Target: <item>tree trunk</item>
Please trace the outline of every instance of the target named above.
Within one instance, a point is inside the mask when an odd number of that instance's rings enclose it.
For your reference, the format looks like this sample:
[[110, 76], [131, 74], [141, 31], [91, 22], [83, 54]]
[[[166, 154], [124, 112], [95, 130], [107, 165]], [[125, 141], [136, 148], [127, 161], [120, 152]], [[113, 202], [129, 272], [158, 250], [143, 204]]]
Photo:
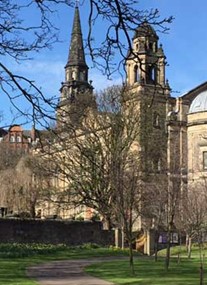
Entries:
[[112, 226], [112, 223], [110, 217], [105, 216], [102, 221], [103, 225], [103, 229], [106, 230], [111, 230]]
[[204, 279], [203, 276], [204, 278], [203, 265], [204, 264], [201, 264], [200, 269], [200, 283], [198, 284], [202, 285], [205, 283], [203, 283]]
[[[133, 240], [134, 242], [133, 238], [132, 225], [132, 209], [130, 209], [129, 214], [128, 225], [126, 222], [125, 225], [126, 232], [125, 232], [129, 247], [129, 263], [132, 275], [134, 275], [135, 271], [134, 270], [134, 264], [133, 247]], [[126, 218], [125, 223], [127, 220]]]
[[189, 236], [190, 235], [186, 234], [185, 244], [187, 252], [188, 252], [188, 246], [189, 240]]
[[129, 241], [129, 262], [132, 275], [134, 275], [135, 271], [134, 273], [134, 263], [133, 248], [133, 243], [131, 238]]
[[167, 235], [167, 243], [166, 254], [165, 263], [165, 267], [166, 271], [168, 271], [170, 262], [170, 230]]
[[121, 231], [121, 248], [124, 249], [125, 247], [125, 236], [124, 229], [122, 226]]
[[198, 284], [203, 285], [204, 283], [204, 258], [203, 249], [203, 245], [202, 238], [201, 238], [199, 243], [200, 259], [200, 275], [199, 273], [200, 277], [200, 283]]
[[182, 242], [181, 239], [181, 235], [179, 232], [179, 250], [177, 258], [177, 263], [180, 264], [181, 258], [181, 246]]
[[36, 215], [35, 210], [35, 203], [31, 203], [30, 210], [30, 214], [31, 218], [35, 218]]
[[192, 246], [192, 238], [190, 237], [188, 237], [188, 241], [187, 248], [188, 258], [190, 259], [191, 258]]
[[158, 230], [155, 230], [155, 234], [154, 245], [154, 259], [157, 263], [158, 257], [158, 246], [159, 234]]

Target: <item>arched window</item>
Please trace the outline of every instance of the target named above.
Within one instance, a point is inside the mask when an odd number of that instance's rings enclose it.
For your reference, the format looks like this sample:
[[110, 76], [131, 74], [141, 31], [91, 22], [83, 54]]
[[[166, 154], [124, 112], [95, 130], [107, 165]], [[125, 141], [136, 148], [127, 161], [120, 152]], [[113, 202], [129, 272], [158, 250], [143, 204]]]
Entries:
[[70, 74], [68, 70], [66, 72], [66, 81], [70, 80]]
[[155, 83], [156, 81], [156, 68], [154, 66], [152, 69], [152, 79]]
[[160, 172], [161, 170], [161, 162], [160, 158], [157, 157], [153, 159], [152, 164], [152, 170], [155, 172]]
[[155, 111], [153, 115], [153, 126], [159, 128], [160, 126], [160, 117], [159, 113]]
[[22, 141], [22, 139], [20, 135], [18, 135], [17, 138], [17, 143], [21, 143]]
[[156, 83], [157, 79], [157, 71], [156, 66], [153, 65], [149, 66], [148, 73], [149, 84], [150, 83]]
[[139, 80], [139, 74], [138, 67], [136, 64], [134, 67], [134, 82], [138, 82]]
[[80, 80], [83, 81], [85, 80], [85, 74], [82, 70], [80, 73]]
[[71, 78], [72, 80], [76, 80], [76, 72], [73, 70], [71, 74]]
[[150, 42], [149, 45], [149, 50], [151, 50], [152, 52], [153, 48], [153, 43]]
[[66, 99], [67, 97], [67, 87], [64, 87], [63, 92], [63, 99]]
[[12, 135], [10, 137], [10, 142], [13, 143], [15, 142], [15, 137], [16, 136]]
[[153, 51], [156, 52], [157, 52], [157, 43], [155, 41], [153, 44]]

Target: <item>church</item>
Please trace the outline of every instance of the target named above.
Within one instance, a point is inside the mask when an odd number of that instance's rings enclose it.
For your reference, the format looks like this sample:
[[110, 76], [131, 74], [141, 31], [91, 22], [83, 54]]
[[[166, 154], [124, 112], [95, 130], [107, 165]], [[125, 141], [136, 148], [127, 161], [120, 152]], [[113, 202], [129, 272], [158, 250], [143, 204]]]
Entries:
[[[171, 94], [171, 89], [165, 75], [166, 63], [166, 57], [162, 46], [159, 42], [159, 38], [155, 30], [147, 22], [143, 22], [136, 30], [132, 39], [132, 49], [128, 52], [125, 63], [126, 75], [125, 85], [131, 93], [137, 105], [137, 111], [141, 119], [140, 122], [141, 128], [145, 131], [140, 133], [139, 146], [139, 151], [143, 173], [156, 173], [160, 180], [159, 187], [163, 187], [163, 181], [167, 181], [167, 188], [179, 193], [178, 197], [181, 201], [191, 187], [197, 187], [205, 182], [207, 166], [207, 135], [205, 134], [207, 118], [207, 83], [203, 83], [187, 93], [179, 97], [173, 97]], [[70, 114], [71, 124], [74, 128], [77, 117], [74, 118], [74, 106], [76, 106], [87, 96], [87, 100], [83, 103], [91, 108], [96, 108], [93, 95], [93, 90], [92, 81], [88, 81], [88, 75], [89, 69], [86, 62], [85, 54], [83, 44], [83, 37], [81, 29], [81, 20], [78, 7], [76, 5], [72, 31], [68, 59], [65, 68], [65, 79], [60, 88], [60, 98], [57, 110], [57, 123], [61, 128], [68, 119], [68, 114]], [[83, 218], [88, 218], [87, 213]]]
[[[180, 201], [184, 197], [190, 188], [200, 187], [205, 184], [207, 165], [207, 82], [203, 83], [187, 93], [179, 97], [173, 97], [171, 94], [171, 89], [165, 75], [166, 63], [166, 57], [162, 46], [159, 42], [159, 38], [155, 30], [147, 22], [143, 22], [136, 30], [132, 39], [132, 50], [129, 51], [126, 57], [125, 67], [126, 71], [126, 79], [124, 84], [133, 96], [132, 100], [136, 103], [136, 109], [140, 119], [140, 129], [141, 129], [139, 142], [138, 151], [140, 156], [143, 173], [155, 173], [161, 182], [158, 184], [162, 191], [163, 181], [167, 181], [167, 187], [175, 190], [179, 195]], [[69, 53], [65, 68], [65, 79], [60, 88], [60, 97], [56, 112], [57, 114], [57, 127], [65, 132], [64, 125], [70, 113], [70, 123], [75, 129], [77, 121], [77, 115], [74, 111], [74, 107], [78, 107], [79, 102], [83, 102], [83, 98], [87, 98], [84, 102], [83, 106], [84, 110], [88, 108], [92, 110], [96, 108], [96, 104], [93, 93], [92, 81], [88, 81], [88, 75], [89, 69], [86, 61], [83, 43], [83, 37], [81, 29], [81, 20], [78, 7], [76, 5], [71, 37]], [[44, 203], [42, 209], [42, 215], [48, 215], [57, 214], [64, 218], [71, 217], [67, 210], [59, 208], [53, 207], [48, 203]], [[63, 193], [65, 184], [56, 181], [57, 187], [63, 187]], [[87, 209], [84, 215], [85, 220], [91, 216]]]

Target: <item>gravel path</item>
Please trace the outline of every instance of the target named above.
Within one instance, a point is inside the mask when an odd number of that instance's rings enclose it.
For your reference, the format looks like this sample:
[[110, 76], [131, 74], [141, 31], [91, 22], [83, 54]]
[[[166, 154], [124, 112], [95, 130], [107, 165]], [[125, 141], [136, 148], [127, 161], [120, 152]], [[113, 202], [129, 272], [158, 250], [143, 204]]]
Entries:
[[112, 258], [95, 258], [87, 260], [83, 259], [84, 260], [76, 260], [56, 261], [39, 265], [32, 266], [27, 269], [27, 275], [31, 278], [35, 279], [40, 285], [110, 285], [114, 284], [88, 275], [84, 271], [84, 267], [94, 263], [118, 259], [120, 258]]

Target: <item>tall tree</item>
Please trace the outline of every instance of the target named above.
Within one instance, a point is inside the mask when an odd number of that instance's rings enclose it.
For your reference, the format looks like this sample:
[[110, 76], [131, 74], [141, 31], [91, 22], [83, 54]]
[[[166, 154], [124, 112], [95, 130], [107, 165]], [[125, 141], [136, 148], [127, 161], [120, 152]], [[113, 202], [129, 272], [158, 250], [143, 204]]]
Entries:
[[[57, 165], [60, 177], [66, 180], [65, 191], [68, 195], [70, 202], [76, 206], [85, 206], [92, 209], [100, 214], [105, 224], [109, 229], [114, 226], [123, 228], [130, 250], [130, 264], [133, 272], [133, 244], [135, 240], [133, 233], [135, 227], [135, 223], [140, 219], [145, 205], [143, 181], [140, 152], [140, 139], [141, 131], [139, 107], [135, 94], [124, 86], [113, 86], [98, 94], [99, 102], [97, 108], [93, 104], [86, 108], [82, 109], [73, 131], [72, 128], [67, 126], [67, 121], [55, 142], [51, 147], [50, 154]], [[72, 122], [68, 116], [68, 123], [70, 127]], [[74, 116], [72, 120], [74, 125]]]
[[42, 208], [42, 202], [49, 201], [53, 193], [54, 189], [52, 182], [51, 171], [51, 164], [49, 160], [44, 157], [44, 159], [41, 155], [35, 154], [37, 155], [28, 155], [21, 158], [18, 163], [15, 169], [16, 181], [16, 189], [19, 193], [19, 198], [21, 198], [18, 211], [20, 212], [27, 212], [31, 218], [35, 218], [37, 214], [37, 207]]
[[[1, 88], [6, 94], [17, 111], [26, 116], [29, 121], [38, 121], [43, 124], [46, 119], [54, 119], [54, 110], [57, 98], [45, 96], [40, 87], [36, 85], [32, 78], [28, 78], [19, 73], [15, 73], [13, 69], [8, 67], [7, 62], [12, 61], [24, 62], [34, 56], [34, 52], [40, 52], [42, 49], [51, 47], [58, 39], [56, 25], [53, 16], [59, 5], [67, 5], [70, 7], [74, 6], [74, 0], [24, 0], [20, 1], [14, 0], [5, 0], [0, 3], [1, 18], [0, 21], [0, 33], [1, 37], [0, 46], [1, 59], [0, 66], [0, 75], [1, 79], [0, 84]], [[87, 45], [91, 57], [96, 67], [98, 67], [109, 77], [115, 72], [126, 57], [128, 50], [133, 53], [131, 45], [131, 35], [142, 22], [146, 21], [163, 31], [167, 29], [165, 24], [172, 22], [172, 17], [161, 19], [158, 10], [149, 9], [149, 11], [140, 9], [138, 1], [131, 0], [111, 1], [101, 1], [91, 0], [84, 3], [88, 9], [88, 26]], [[105, 21], [103, 37], [100, 42], [94, 41], [94, 32], [99, 21]], [[23, 110], [19, 98], [25, 99], [30, 104], [31, 110]], [[35, 21], [27, 21], [27, 11], [33, 11], [35, 19]], [[118, 60], [114, 58], [119, 55], [118, 63], [115, 68], [114, 62]]]
[[198, 244], [199, 248], [200, 268], [199, 272], [200, 282], [199, 284], [204, 284], [204, 255], [205, 257], [204, 249], [205, 235], [207, 227], [207, 206], [206, 183], [206, 178], [202, 177], [199, 182], [197, 181], [191, 181], [189, 184], [188, 194], [185, 198], [183, 208], [180, 226], [181, 230], [186, 234], [186, 244], [187, 248], [188, 258], [191, 258], [192, 244], [194, 242]]
[[8, 212], [17, 214], [28, 213], [26, 215], [34, 218], [36, 215], [37, 206], [41, 206], [42, 201], [49, 201], [54, 191], [54, 187], [52, 183], [51, 172], [51, 165], [49, 161], [44, 157], [36, 155], [34, 156], [30, 154], [25, 154], [25, 152], [20, 150], [12, 150], [10, 146], [1, 143], [0, 148], [1, 159], [0, 170], [0, 175], [1, 187], [0, 192], [1, 202], [0, 207], [7, 209]]

